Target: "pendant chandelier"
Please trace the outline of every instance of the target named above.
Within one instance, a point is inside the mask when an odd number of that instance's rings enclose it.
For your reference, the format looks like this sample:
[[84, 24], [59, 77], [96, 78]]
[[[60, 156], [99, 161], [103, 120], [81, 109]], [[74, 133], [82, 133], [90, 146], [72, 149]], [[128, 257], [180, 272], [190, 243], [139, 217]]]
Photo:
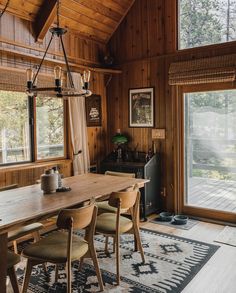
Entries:
[[[85, 70], [81, 76], [81, 89], [77, 89], [75, 88], [66, 53], [62, 36], [68, 31], [65, 29], [60, 27], [59, 20], [59, 0], [57, 0], [57, 22], [56, 27], [50, 28], [49, 30], [52, 34], [42, 59], [37, 69], [36, 73], [34, 73], [33, 69], [29, 67], [26, 71], [27, 79], [27, 94], [31, 96], [37, 96], [38, 92], [50, 93], [50, 95], [55, 94], [58, 98], [77, 97], [84, 96], [86, 97], [91, 95], [93, 93], [89, 90], [90, 70]], [[54, 69], [55, 86], [51, 87], [37, 87], [37, 78], [52, 41], [56, 37], [58, 38], [62, 48], [67, 73], [68, 83], [69, 87], [63, 87], [62, 80], [62, 69], [60, 66], [56, 66]]]

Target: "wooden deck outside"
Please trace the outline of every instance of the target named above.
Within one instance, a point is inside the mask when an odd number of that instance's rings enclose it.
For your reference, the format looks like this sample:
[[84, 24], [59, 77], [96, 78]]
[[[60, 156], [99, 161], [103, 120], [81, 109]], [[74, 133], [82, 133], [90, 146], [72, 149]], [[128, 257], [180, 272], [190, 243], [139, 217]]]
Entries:
[[203, 178], [197, 177], [189, 178], [188, 198], [187, 203], [192, 206], [196, 206], [206, 208], [236, 213], [236, 181], [217, 180], [213, 179]]

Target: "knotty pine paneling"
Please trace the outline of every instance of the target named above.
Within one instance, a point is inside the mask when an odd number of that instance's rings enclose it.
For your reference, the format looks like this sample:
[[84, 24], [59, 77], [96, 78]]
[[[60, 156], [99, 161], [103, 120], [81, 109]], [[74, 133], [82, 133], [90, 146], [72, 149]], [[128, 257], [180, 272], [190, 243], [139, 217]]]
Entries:
[[[0, 48], [13, 49], [26, 54], [30, 53], [39, 56], [43, 54], [49, 41], [51, 34], [48, 32], [42, 43], [35, 43], [31, 28], [30, 22], [5, 13], [0, 21], [0, 38], [4, 38], [26, 46], [22, 47], [4, 43], [0, 41]], [[100, 94], [102, 98], [102, 127], [88, 127], [89, 149], [91, 162], [99, 164], [100, 159], [104, 157], [107, 152], [107, 145], [106, 141], [107, 129], [107, 123], [106, 88], [104, 82], [104, 73], [96, 72], [91, 72], [91, 89], [96, 94]], [[86, 65], [92, 66], [92, 64], [99, 65], [99, 57], [104, 50], [105, 52], [105, 45], [91, 40], [82, 38], [77, 34], [68, 32], [64, 37], [64, 42], [67, 54], [69, 56], [76, 62]], [[16, 183], [22, 185], [35, 183], [35, 181], [44, 170], [42, 167], [37, 174], [32, 173], [31, 170], [25, 170], [24, 165], [21, 168], [7, 173], [1, 172], [1, 166], [0, 169], [0, 186]], [[39, 64], [22, 57], [18, 57], [0, 50], [0, 66], [24, 69], [35, 64]], [[54, 58], [52, 53], [62, 53], [58, 41], [53, 41], [50, 47], [50, 54], [46, 55], [50, 58]], [[47, 63], [45, 67], [43, 64], [42, 72], [49, 73], [53, 73], [53, 64]], [[34, 50], [28, 47], [27, 46], [35, 48]], [[37, 51], [38, 47], [42, 51]]]
[[30, 164], [7, 167], [1, 167], [0, 170], [0, 187], [9, 185], [16, 184], [20, 187], [35, 184], [37, 179], [38, 180], [39, 180], [42, 173], [43, 174], [44, 173], [46, 169], [56, 166], [58, 166], [59, 172], [65, 176], [63, 177], [67, 177], [72, 175], [72, 164], [71, 160], [59, 160], [61, 161], [56, 161], [41, 163]]
[[[30, 53], [34, 54], [38, 56], [43, 56], [44, 51], [46, 48], [51, 36], [50, 32], [47, 33], [42, 43], [35, 43], [30, 22], [5, 13], [0, 20], [0, 37], [8, 39], [26, 45], [32, 46], [35, 50], [24, 48], [17, 47], [13, 45], [2, 43], [0, 42], [1, 47], [6, 48], [19, 50], [21, 52]], [[89, 39], [85, 39], [74, 33], [68, 31], [63, 37], [66, 50], [67, 54], [71, 59], [83, 64], [89, 63], [99, 65], [99, 56], [102, 55], [105, 50], [105, 45], [101, 43], [93, 41]], [[47, 57], [51, 58], [55, 57], [52, 53], [62, 53], [62, 49], [59, 43], [57, 37], [52, 42]], [[22, 60], [18, 60], [15, 58], [7, 58], [5, 61], [1, 60], [1, 64], [5, 62], [9, 64], [13, 62], [14, 65], [23, 68], [25, 64]], [[38, 48], [40, 48], [41, 52], [37, 51]], [[51, 67], [47, 69], [51, 72]]]
[[155, 128], [166, 128], [166, 139], [158, 141], [156, 146], [161, 158], [161, 185], [165, 190], [166, 196], [162, 198], [162, 209], [172, 211], [176, 210], [177, 206], [176, 195], [178, 191], [180, 183], [177, 170], [178, 164], [178, 129], [176, 129], [176, 112], [179, 108], [179, 102], [180, 98], [177, 94], [176, 88], [168, 85], [168, 70], [171, 63], [177, 61], [235, 53], [236, 49], [236, 42], [216, 45], [179, 51], [177, 49], [177, 23], [176, 21], [177, 1], [173, 0], [136, 0], [129, 12], [112, 37], [108, 45], [109, 49], [115, 60], [116, 64], [120, 66], [122, 70], [122, 74], [118, 76], [114, 76], [108, 88], [108, 138], [109, 150], [112, 150], [111, 138], [119, 127], [123, 133], [128, 135], [130, 139], [128, 146], [132, 149], [138, 144], [138, 151], [147, 151], [152, 146], [151, 133], [151, 129], [147, 128], [129, 128], [128, 123], [128, 92], [129, 88], [149, 87], [153, 86], [155, 89]]
[[100, 73], [92, 73], [91, 89], [94, 94], [96, 94], [101, 95], [102, 111], [102, 127], [87, 127], [88, 133], [89, 149], [90, 157], [90, 161], [91, 163], [95, 163], [99, 166], [100, 161], [104, 158], [107, 152], [107, 106], [106, 91], [104, 75]]

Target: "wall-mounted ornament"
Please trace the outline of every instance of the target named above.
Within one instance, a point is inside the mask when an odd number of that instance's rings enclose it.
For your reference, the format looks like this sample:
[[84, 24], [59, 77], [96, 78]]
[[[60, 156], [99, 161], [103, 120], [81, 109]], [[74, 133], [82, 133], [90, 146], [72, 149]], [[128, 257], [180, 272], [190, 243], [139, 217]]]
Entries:
[[87, 126], [90, 127], [94, 127], [101, 126], [102, 124], [102, 114], [101, 101], [101, 97], [100, 95], [92, 94], [92, 95], [88, 97], [85, 99], [86, 107], [86, 114]]

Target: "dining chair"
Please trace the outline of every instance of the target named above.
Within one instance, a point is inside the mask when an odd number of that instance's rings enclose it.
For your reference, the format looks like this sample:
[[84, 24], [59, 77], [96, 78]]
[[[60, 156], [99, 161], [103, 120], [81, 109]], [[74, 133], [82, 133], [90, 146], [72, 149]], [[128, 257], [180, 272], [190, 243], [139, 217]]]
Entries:
[[14, 266], [18, 263], [20, 262], [20, 256], [12, 252], [8, 251], [7, 256], [7, 275], [9, 276], [13, 290], [14, 293], [20, 293], [17, 280], [16, 274]]
[[[116, 208], [113, 207], [108, 204], [108, 200], [104, 200], [102, 201], [96, 201], [96, 205], [98, 208], [98, 215], [104, 212], [116, 212]], [[135, 178], [135, 173], [127, 173], [111, 171], [107, 171], [106, 170], [105, 175], [115, 176], [131, 178]], [[133, 189], [133, 187], [131, 187], [127, 189], [125, 190], [132, 189]], [[125, 210], [121, 212], [126, 212], [126, 210]]]
[[[139, 210], [140, 190], [132, 190], [134, 191], [129, 191], [113, 192], [110, 196], [108, 203], [110, 206], [116, 208], [116, 213], [113, 212], [103, 213], [97, 216], [96, 230], [95, 228], [96, 233], [102, 234], [106, 236], [112, 236], [115, 240], [116, 264], [117, 280], [118, 286], [120, 282], [120, 260], [119, 251], [120, 235], [126, 233], [130, 233], [134, 234], [135, 239], [137, 242], [137, 249], [141, 254], [142, 262], [145, 262], [145, 259], [140, 237], [139, 228]], [[121, 210], [123, 209], [129, 210], [131, 217], [131, 219], [121, 215]]]
[[[23, 286], [22, 293], [26, 293], [30, 278], [32, 269], [35, 265], [47, 262], [54, 263], [58, 269], [58, 264], [66, 264], [67, 286], [67, 293], [71, 293], [71, 264], [73, 261], [83, 259], [87, 257], [92, 258], [101, 292], [104, 288], [100, 270], [97, 259], [93, 238], [95, 230], [95, 226], [97, 215], [97, 207], [95, 206], [93, 200], [89, 205], [75, 209], [65, 209], [60, 211], [57, 220], [57, 226], [59, 230], [53, 232], [39, 241], [30, 245], [23, 250], [22, 255], [27, 258], [27, 263]], [[83, 238], [73, 233], [73, 230], [85, 229], [85, 237]]]
[[[29, 234], [32, 234], [34, 241], [38, 241], [40, 239], [40, 235], [39, 230], [40, 230], [44, 227], [42, 223], [36, 222], [35, 223], [29, 224], [16, 229], [17, 230], [10, 231], [8, 234], [8, 241], [13, 243], [14, 252], [17, 254], [18, 252], [17, 243], [17, 239]], [[0, 192], [3, 191], [14, 189], [18, 187], [18, 184], [11, 184], [13, 185], [3, 186], [5, 187], [0, 187]]]
[[[111, 212], [116, 213], [116, 208], [111, 206], [108, 204], [108, 200], [105, 200], [101, 201], [96, 201], [96, 204], [98, 208], [98, 215], [105, 212]], [[115, 176], [131, 178], [135, 178], [135, 173], [129, 173], [110, 171], [109, 170], [105, 172], [105, 175]], [[105, 238], [105, 252], [109, 253], [108, 252], [108, 248], [109, 238], [107, 235]], [[125, 191], [130, 191], [134, 190], [135, 186], [131, 186], [127, 188], [126, 187]], [[115, 251], [115, 238], [113, 238], [113, 254]], [[127, 213], [127, 211], [126, 209], [122, 209], [121, 212], [123, 214]], [[136, 240], [135, 242], [135, 249], [136, 247]]]

